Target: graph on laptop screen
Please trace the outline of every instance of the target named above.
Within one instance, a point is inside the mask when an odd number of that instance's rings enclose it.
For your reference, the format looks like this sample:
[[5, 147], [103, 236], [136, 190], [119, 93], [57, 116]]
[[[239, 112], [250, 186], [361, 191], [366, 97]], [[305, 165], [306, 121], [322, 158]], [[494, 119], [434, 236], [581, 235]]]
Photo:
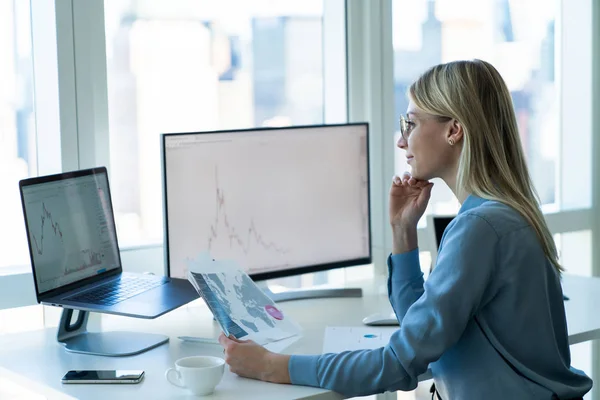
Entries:
[[165, 207], [165, 239], [168, 270], [171, 277], [186, 277], [188, 261], [207, 251], [214, 259], [234, 259], [254, 278], [263, 279], [370, 262], [369, 178], [368, 157], [368, 129], [366, 124], [338, 125], [177, 134], [166, 134], [162, 136]]
[[118, 248], [114, 232], [114, 222], [111, 217], [107, 180], [105, 176], [96, 176], [92, 175], [28, 186], [23, 188], [23, 198], [38, 290], [42, 293], [114, 268], [119, 266]]

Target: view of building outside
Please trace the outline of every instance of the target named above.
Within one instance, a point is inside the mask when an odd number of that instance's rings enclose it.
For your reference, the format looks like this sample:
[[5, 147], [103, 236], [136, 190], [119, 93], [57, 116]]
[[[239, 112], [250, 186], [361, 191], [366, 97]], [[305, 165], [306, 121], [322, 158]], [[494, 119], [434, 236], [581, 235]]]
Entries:
[[[111, 154], [111, 181], [120, 239], [124, 245], [162, 241], [163, 228], [159, 133], [323, 123], [323, 0], [294, 1], [196, 0], [105, 0], [105, 10]], [[395, 120], [407, 110], [406, 89], [418, 75], [434, 64], [459, 59], [479, 58], [492, 62], [504, 77], [512, 94], [522, 139], [535, 185], [543, 204], [556, 203], [559, 133], [558, 95], [555, 74], [555, 2], [500, 0], [474, 2], [463, 0], [393, 0]], [[13, 188], [2, 195], [2, 227], [0, 239], [11, 251], [0, 256], [0, 266], [26, 264], [28, 259], [18, 188], [18, 179], [37, 174], [36, 134], [33, 101], [32, 51], [29, 1], [0, 0], [0, 180], [2, 187]], [[459, 206], [445, 185], [437, 185], [428, 212], [455, 213]], [[403, 151], [397, 149], [396, 172], [407, 170]]]
[[[393, 0], [393, 28], [395, 99], [395, 119], [406, 113], [408, 102], [406, 92], [411, 83], [422, 73], [435, 64], [457, 60], [478, 58], [492, 63], [500, 72], [507, 84], [511, 93], [522, 142], [532, 177], [543, 205], [557, 202], [556, 188], [559, 153], [559, 105], [555, 73], [555, 18], [558, 2], [501, 0], [472, 1], [462, 0]], [[460, 206], [446, 185], [439, 180], [436, 184], [427, 212], [439, 214], [455, 214]], [[396, 149], [396, 173], [400, 174], [409, 170], [403, 149]], [[396, 132], [396, 141], [400, 132]]]
[[124, 245], [162, 241], [163, 229], [160, 142], [160, 133], [199, 131], [323, 123], [324, 107], [323, 103], [322, 0], [294, 1], [262, 1], [231, 0], [221, 1], [105, 0], [105, 11], [109, 105], [111, 182], [120, 240]]
[[0, 220], [0, 240], [2, 250], [0, 254], [0, 267], [26, 264], [29, 258], [18, 185], [19, 180], [37, 174], [35, 120], [33, 104], [33, 77], [31, 35], [29, 2], [16, 0], [0, 0], [0, 188]]

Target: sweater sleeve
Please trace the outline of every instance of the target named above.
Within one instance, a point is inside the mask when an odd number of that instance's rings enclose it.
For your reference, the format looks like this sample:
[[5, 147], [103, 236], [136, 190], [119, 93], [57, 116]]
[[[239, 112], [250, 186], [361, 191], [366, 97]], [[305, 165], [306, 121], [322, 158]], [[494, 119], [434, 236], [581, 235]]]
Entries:
[[419, 249], [400, 254], [390, 255], [387, 260], [388, 268], [388, 294], [390, 302], [399, 321], [401, 322], [410, 307], [423, 293], [423, 284], [424, 286], [423, 274], [420, 268], [419, 257]]
[[[424, 292], [406, 311], [400, 327], [392, 336], [389, 343], [384, 347], [373, 350], [348, 351], [337, 354], [327, 354], [311, 356], [298, 355], [290, 357], [289, 368], [292, 383], [296, 384], [327, 388], [347, 396], [361, 396], [390, 391], [415, 389], [418, 382], [418, 376], [426, 371], [429, 364], [439, 359], [445, 351], [458, 341], [469, 321], [480, 307], [494, 268], [498, 236], [489, 223], [480, 216], [466, 213], [456, 218], [448, 228], [439, 253], [437, 264], [424, 286]], [[393, 285], [397, 282], [413, 281], [413, 277], [408, 270], [393, 266], [390, 279]], [[408, 304], [407, 299], [390, 297], [395, 310], [402, 311]], [[407, 258], [415, 255], [406, 254]]]

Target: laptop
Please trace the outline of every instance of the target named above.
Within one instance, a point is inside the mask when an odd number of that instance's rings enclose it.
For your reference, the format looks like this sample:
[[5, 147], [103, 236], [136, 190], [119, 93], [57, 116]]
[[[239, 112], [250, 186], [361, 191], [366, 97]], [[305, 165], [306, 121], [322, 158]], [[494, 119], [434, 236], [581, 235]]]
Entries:
[[37, 301], [43, 304], [79, 310], [114, 314], [142, 318], [155, 318], [198, 298], [198, 294], [188, 280], [160, 276], [123, 272], [120, 255], [107, 171], [105, 167], [90, 169], [20, 180], [20, 190]]

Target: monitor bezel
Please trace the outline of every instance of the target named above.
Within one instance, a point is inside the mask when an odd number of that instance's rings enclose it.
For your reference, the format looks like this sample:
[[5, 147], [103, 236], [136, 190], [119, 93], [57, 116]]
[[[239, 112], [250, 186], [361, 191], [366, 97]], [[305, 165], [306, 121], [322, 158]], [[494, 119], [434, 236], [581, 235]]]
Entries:
[[368, 256], [364, 257], [328, 263], [314, 264], [290, 269], [248, 274], [255, 281], [260, 281], [325, 271], [340, 268], [372, 264], [372, 240], [371, 185], [370, 146], [370, 135], [368, 122], [350, 122], [352, 123], [328, 124], [302, 125], [275, 127], [259, 127], [243, 129], [215, 130], [208, 131], [190, 132], [162, 133], [160, 137], [162, 191], [163, 203], [163, 221], [164, 235], [163, 244], [165, 268], [165, 273], [167, 277], [171, 278], [170, 264], [168, 211], [166, 165], [166, 141], [168, 137], [210, 134], [242, 134], [260, 131], [276, 131], [313, 129], [317, 128], [363, 126], [366, 131], [367, 184], [368, 228]]
[[[24, 179], [19, 181], [19, 187], [29, 251], [32, 272], [35, 289], [36, 299], [38, 303], [55, 296], [104, 279], [108, 277], [122, 273], [122, 265], [116, 227], [116, 221], [114, 213], [110, 188], [110, 182], [106, 167], [96, 167], [94, 168], [72, 171]], [[107, 192], [110, 205], [110, 209], [113, 219], [113, 228], [117, 249], [117, 257], [118, 267], [87, 278], [79, 280], [43, 293], [39, 293], [34, 256], [27, 216], [27, 212], [23, 192], [23, 188], [31, 186], [86, 176], [104, 175], [107, 180]]]

